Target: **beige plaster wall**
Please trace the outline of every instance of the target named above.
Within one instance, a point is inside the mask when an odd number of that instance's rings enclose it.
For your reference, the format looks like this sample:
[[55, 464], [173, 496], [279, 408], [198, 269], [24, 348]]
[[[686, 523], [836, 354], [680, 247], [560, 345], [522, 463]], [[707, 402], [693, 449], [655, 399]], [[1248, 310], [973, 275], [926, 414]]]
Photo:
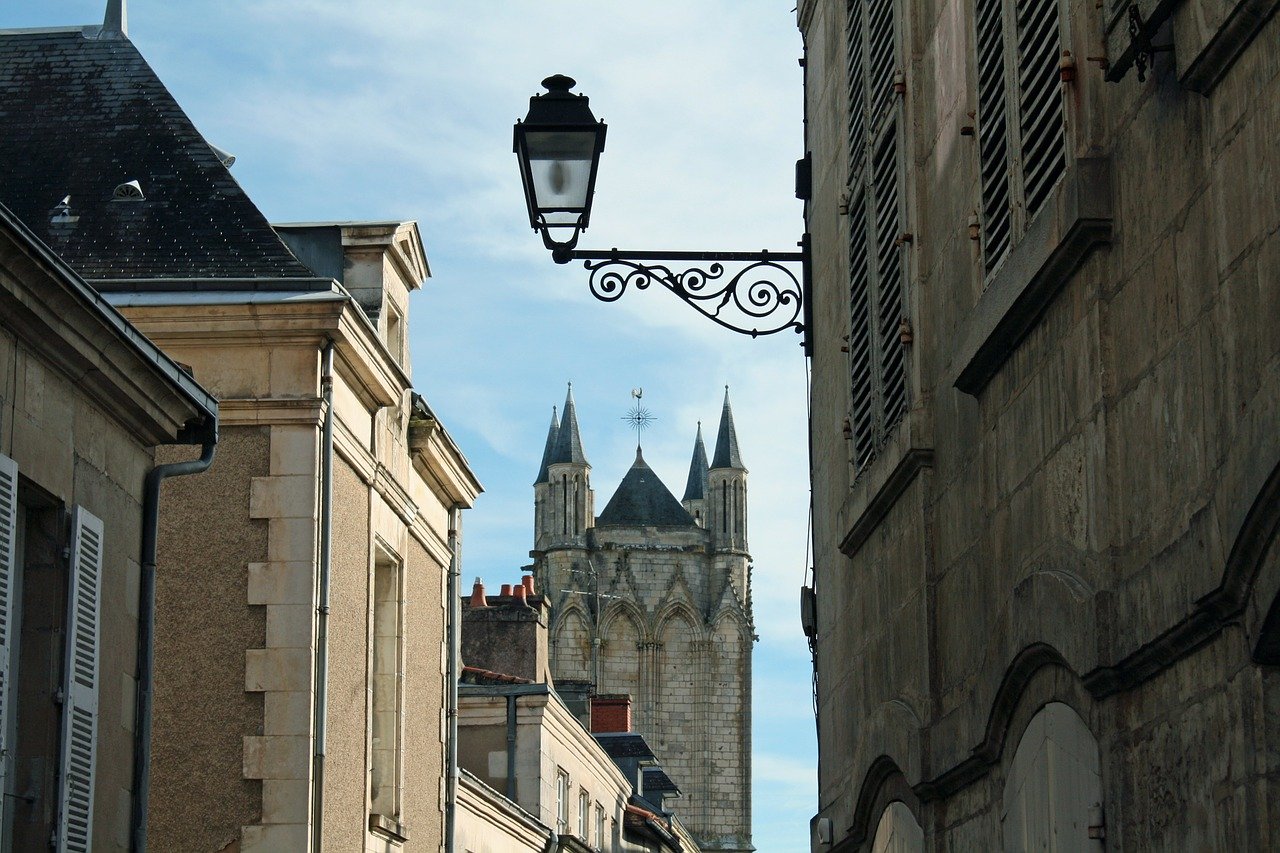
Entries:
[[404, 742], [405, 758], [403, 804], [403, 821], [411, 833], [411, 847], [423, 851], [438, 850], [443, 836], [443, 812], [444, 734], [443, 716], [444, 680], [444, 585], [446, 568], [437, 563], [416, 540], [410, 538], [406, 564], [405, 597], [406, 677]]
[[366, 791], [368, 636], [370, 596], [370, 492], [353, 469], [340, 458], [334, 460], [333, 559], [331, 573], [331, 608], [328, 623], [328, 729], [324, 787], [324, 842], [327, 849], [353, 851], [363, 849], [368, 815]]
[[[242, 778], [243, 738], [263, 733], [263, 693], [245, 691], [245, 650], [266, 646], [266, 607], [246, 605], [249, 564], [267, 559], [268, 521], [248, 518], [251, 479], [268, 475], [270, 462], [269, 430], [264, 427], [223, 428], [214, 464], [203, 476], [167, 480], [163, 488], [157, 583], [156, 676], [150, 828], [152, 849], [220, 850], [240, 837], [241, 826], [258, 822], [261, 813], [262, 781]], [[191, 456], [190, 449], [163, 449], [166, 462]]]

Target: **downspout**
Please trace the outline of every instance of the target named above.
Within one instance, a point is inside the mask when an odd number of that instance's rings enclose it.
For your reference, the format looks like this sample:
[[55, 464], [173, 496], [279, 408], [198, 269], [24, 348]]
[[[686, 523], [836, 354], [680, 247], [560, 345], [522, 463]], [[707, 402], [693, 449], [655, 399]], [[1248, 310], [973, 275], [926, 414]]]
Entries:
[[202, 453], [198, 459], [154, 466], [146, 476], [144, 484], [138, 627], [136, 705], [131, 814], [131, 849], [136, 853], [145, 853], [147, 842], [147, 808], [149, 799], [153, 705], [155, 606], [155, 579], [157, 552], [160, 488], [166, 478], [202, 473], [209, 468], [214, 458], [218, 439], [218, 424], [215, 418], [211, 423], [206, 423], [206, 434], [202, 442]]
[[517, 695], [510, 693], [506, 696], [507, 704], [507, 741], [506, 764], [506, 797], [515, 804], [517, 791], [516, 780], [516, 752], [517, 730]]
[[447, 653], [446, 672], [446, 775], [445, 832], [445, 853], [455, 853], [456, 819], [459, 777], [458, 760], [458, 687], [460, 675], [460, 636], [461, 622], [460, 571], [461, 504], [455, 503], [450, 509], [448, 540], [450, 563], [447, 575], [446, 594], [448, 605], [446, 612]]
[[319, 572], [316, 617], [316, 648], [314, 664], [315, 697], [313, 703], [314, 744], [311, 800], [312, 852], [317, 853], [322, 850], [322, 832], [324, 765], [327, 739], [327, 624], [330, 607], [330, 584], [332, 553], [333, 461], [333, 370], [334, 342], [330, 339], [323, 349], [321, 381], [323, 408], [321, 451], [318, 563]]

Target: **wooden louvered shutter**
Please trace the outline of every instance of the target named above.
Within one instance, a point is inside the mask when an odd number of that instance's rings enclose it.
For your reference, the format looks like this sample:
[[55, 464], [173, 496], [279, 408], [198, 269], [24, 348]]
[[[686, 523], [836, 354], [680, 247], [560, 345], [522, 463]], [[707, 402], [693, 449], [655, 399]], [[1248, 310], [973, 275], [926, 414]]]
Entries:
[[868, 250], [868, 222], [865, 190], [858, 188], [849, 204], [850, 232], [850, 337], [849, 342], [852, 400], [850, 422], [851, 427], [855, 469], [860, 470], [874, 457], [874, 419], [872, 310], [870, 283], [870, 254]]
[[[0, 793], [5, 790], [9, 754], [14, 746], [7, 741], [11, 710], [9, 704], [11, 689], [9, 665], [12, 644], [14, 593], [17, 568], [17, 530], [18, 514], [17, 493], [18, 467], [13, 459], [0, 454]], [[0, 816], [5, 811], [0, 806]]]
[[1007, 97], [1004, 28], [1002, 0], [976, 0], [976, 33], [978, 88], [978, 111], [977, 115], [982, 201], [982, 232], [985, 269], [990, 272], [1003, 258], [1011, 246], [1011, 201], [1008, 124], [1006, 102]]
[[850, 187], [857, 184], [860, 171], [866, 155], [867, 116], [865, 50], [864, 45], [863, 0], [849, 0], [846, 21], [846, 51], [848, 90], [848, 162]]
[[60, 820], [57, 849], [61, 853], [78, 853], [91, 850], [92, 840], [93, 794], [97, 739], [99, 668], [99, 644], [103, 531], [103, 522], [78, 505], [72, 515], [71, 570], [66, 650], [65, 689], [60, 770]]
[[1018, 35], [1017, 56], [1017, 79], [1019, 90], [1019, 130], [1026, 217], [1029, 222], [1040, 210], [1065, 170], [1065, 140], [1063, 107], [1058, 65], [1061, 49], [1058, 0], [1021, 0], [1016, 6]]
[[905, 412], [906, 394], [904, 354], [899, 335], [899, 324], [904, 315], [902, 257], [897, 239], [900, 233], [901, 174], [897, 123], [894, 119], [888, 125], [877, 145], [872, 164], [875, 220], [877, 284], [876, 303], [877, 316], [882, 434], [886, 432]]

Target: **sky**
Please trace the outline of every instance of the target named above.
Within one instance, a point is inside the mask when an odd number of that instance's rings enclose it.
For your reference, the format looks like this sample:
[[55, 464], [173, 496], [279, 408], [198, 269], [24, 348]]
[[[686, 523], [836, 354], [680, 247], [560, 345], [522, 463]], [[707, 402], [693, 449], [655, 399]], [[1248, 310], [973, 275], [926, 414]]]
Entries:
[[[656, 420], [644, 435], [645, 459], [678, 497], [683, 489], [698, 420], [712, 443], [727, 384], [750, 485], [750, 546], [754, 561], [754, 842], [765, 853], [808, 850], [808, 818], [816, 809], [816, 758], [809, 658], [798, 620], [798, 595], [807, 561], [808, 478], [805, 363], [795, 334], [753, 340], [721, 329], [657, 286], [606, 304], [592, 298], [581, 265], [556, 266], [528, 223], [511, 141], [513, 126], [546, 75], [569, 74], [609, 128], [585, 248], [793, 251], [803, 229], [801, 204], [794, 198], [794, 162], [803, 155], [801, 45], [791, 1], [781, 0], [577, 0], [367, 0], [129, 0], [129, 34], [209, 141], [238, 157], [231, 172], [272, 222], [412, 218], [420, 223], [432, 276], [411, 300], [409, 322], [414, 382], [466, 455], [486, 490], [464, 519], [464, 581], [482, 576], [490, 587], [517, 580], [532, 544], [533, 486], [553, 404], [561, 405], [570, 381], [600, 509], [634, 459], [635, 437], [623, 420], [636, 387]], [[99, 23], [106, 0], [0, 0], [0, 27]]]

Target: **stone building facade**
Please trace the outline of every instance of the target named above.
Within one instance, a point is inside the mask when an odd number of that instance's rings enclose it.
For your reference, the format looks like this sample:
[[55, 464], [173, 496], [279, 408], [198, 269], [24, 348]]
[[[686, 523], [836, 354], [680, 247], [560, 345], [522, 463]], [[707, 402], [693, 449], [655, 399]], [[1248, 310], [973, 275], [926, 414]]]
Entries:
[[138, 738], [137, 694], [140, 630], [152, 615], [142, 578], [157, 569], [144, 543], [155, 538], [154, 491], [145, 484], [157, 482], [157, 446], [217, 443], [217, 405], [212, 397], [114, 310], [28, 227], [0, 203], [0, 850], [129, 851], [134, 802], [141, 795], [134, 770], [146, 743]]
[[551, 603], [551, 668], [557, 688], [564, 696], [576, 690], [633, 697], [634, 729], [645, 736], [683, 793], [677, 811], [702, 850], [744, 851], [751, 848], [751, 659], [753, 639], [747, 524], [746, 468], [742, 464], [727, 393], [712, 461], [709, 465], [699, 429], [683, 501], [678, 501], [645, 462], [639, 449], [634, 463], [603, 510], [596, 516], [588, 462], [582, 447], [571, 391], [561, 417], [553, 417], [535, 488], [534, 578]]
[[800, 0], [797, 13], [805, 44], [806, 140], [812, 186], [801, 186], [813, 248], [812, 415], [819, 788], [812, 843], [814, 851], [894, 849], [1271, 849], [1280, 844], [1280, 678], [1277, 674], [1280, 572], [1280, 221], [1280, 27], [1273, 0], [1092, 2], [1072, 0]]
[[[458, 558], [461, 515], [481, 490], [463, 455], [409, 377], [408, 299], [430, 274], [415, 222], [348, 222], [271, 226], [229, 172], [230, 158], [205, 140], [125, 34], [122, 3], [114, 2], [106, 26], [0, 33], [0, 99], [5, 103], [0, 158], [25, 168], [0, 170], [0, 196], [109, 302], [218, 397], [223, 417], [217, 456], [207, 473], [166, 483], [156, 586], [154, 720], [144, 834], [154, 850], [440, 850], [445, 827], [446, 575]], [[110, 700], [113, 720], [124, 700]]]

